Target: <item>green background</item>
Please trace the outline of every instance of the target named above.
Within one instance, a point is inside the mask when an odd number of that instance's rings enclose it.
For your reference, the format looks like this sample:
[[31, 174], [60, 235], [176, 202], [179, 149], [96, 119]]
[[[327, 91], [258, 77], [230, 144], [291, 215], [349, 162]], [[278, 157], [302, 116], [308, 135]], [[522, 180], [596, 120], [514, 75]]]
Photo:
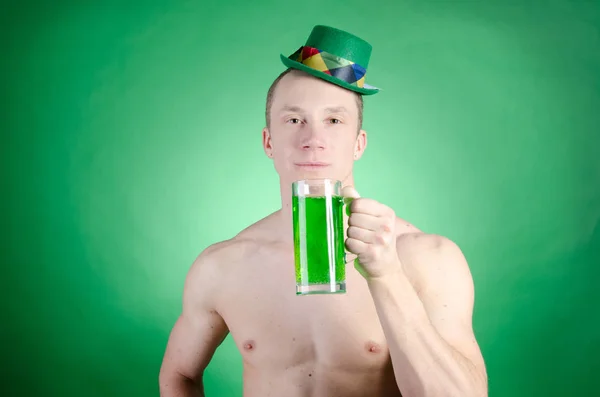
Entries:
[[[2, 226], [1, 321], [3, 396], [158, 396], [157, 377], [167, 337], [178, 314], [184, 277], [192, 261], [206, 246], [229, 237], [279, 207], [277, 174], [260, 148], [266, 88], [283, 68], [278, 56], [296, 51], [314, 24], [328, 24], [354, 32], [374, 45], [367, 81], [385, 90], [365, 100], [365, 128], [371, 133], [366, 155], [355, 165], [358, 192], [392, 206], [398, 214], [427, 231], [449, 236], [465, 250], [476, 285], [475, 329], [489, 369], [490, 396], [536, 396], [593, 395], [600, 387], [600, 287], [600, 8], [598, 2], [552, 1], [373, 1], [305, 2], [148, 2], [117, 6], [108, 2], [13, 3], [0, 11]], [[240, 396], [242, 387], [240, 355], [229, 337], [210, 364], [205, 377], [207, 396]]]

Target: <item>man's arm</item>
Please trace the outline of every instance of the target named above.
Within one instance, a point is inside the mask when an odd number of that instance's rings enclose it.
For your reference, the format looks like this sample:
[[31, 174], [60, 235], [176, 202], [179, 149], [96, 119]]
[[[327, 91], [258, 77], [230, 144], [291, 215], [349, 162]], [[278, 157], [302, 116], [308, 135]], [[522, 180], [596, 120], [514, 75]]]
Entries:
[[173, 397], [204, 396], [203, 379], [203, 373], [213, 356], [217, 348], [223, 341], [229, 332], [224, 321], [215, 309], [215, 302], [218, 283], [219, 267], [213, 252], [214, 245], [203, 252], [195, 261], [187, 275], [184, 288], [182, 313], [175, 323], [170, 335], [160, 370], [159, 378], [160, 396], [165, 397]]
[[[467, 263], [459, 248], [449, 240], [442, 237], [422, 234], [398, 239], [397, 249], [403, 270], [389, 277], [367, 280], [389, 348], [397, 383], [404, 397], [431, 397], [436, 396], [487, 397], [487, 376], [484, 361], [472, 329], [472, 314], [474, 302], [474, 287]], [[409, 280], [409, 275], [421, 281], [418, 295]]]

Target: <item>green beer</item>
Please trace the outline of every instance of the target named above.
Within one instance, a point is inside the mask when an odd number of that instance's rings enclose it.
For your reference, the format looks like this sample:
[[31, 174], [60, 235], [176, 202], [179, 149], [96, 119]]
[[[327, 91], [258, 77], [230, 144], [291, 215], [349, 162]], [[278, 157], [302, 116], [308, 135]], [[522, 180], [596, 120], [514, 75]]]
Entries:
[[344, 211], [344, 201], [340, 191], [341, 187], [340, 181], [319, 180], [312, 181], [301, 181], [295, 182], [292, 203], [296, 283], [296, 291], [298, 295], [322, 293], [345, 293], [345, 263]]

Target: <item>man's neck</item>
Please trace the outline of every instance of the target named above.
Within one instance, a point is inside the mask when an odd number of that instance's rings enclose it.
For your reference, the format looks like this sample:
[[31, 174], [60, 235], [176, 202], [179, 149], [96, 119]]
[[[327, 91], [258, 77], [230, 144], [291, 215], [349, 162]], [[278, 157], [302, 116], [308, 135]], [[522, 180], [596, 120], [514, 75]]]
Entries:
[[[282, 208], [279, 212], [279, 220], [278, 222], [282, 235], [280, 236], [288, 241], [293, 241], [293, 230], [292, 207], [292, 181], [286, 181], [280, 178], [280, 188]], [[342, 188], [349, 186], [354, 186], [354, 179], [352, 174], [351, 174], [342, 181]]]

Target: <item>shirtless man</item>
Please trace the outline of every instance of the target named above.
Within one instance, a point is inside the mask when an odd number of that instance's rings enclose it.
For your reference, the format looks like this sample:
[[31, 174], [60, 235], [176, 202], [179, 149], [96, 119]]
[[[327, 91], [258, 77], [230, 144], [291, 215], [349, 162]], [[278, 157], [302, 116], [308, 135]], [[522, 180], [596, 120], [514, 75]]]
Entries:
[[[468, 265], [458, 246], [443, 236], [424, 233], [396, 215], [391, 208], [373, 199], [360, 197], [354, 187], [352, 168], [367, 148], [367, 134], [362, 128], [362, 96], [355, 92], [293, 68], [285, 72], [273, 83], [267, 100], [267, 126], [263, 131], [263, 150], [273, 162], [280, 179], [282, 207], [229, 239], [212, 245], [201, 253], [190, 268], [184, 287], [182, 312], [171, 332], [159, 376], [161, 397], [204, 396], [202, 375], [219, 345], [230, 332], [243, 358], [243, 388], [245, 397], [335, 397], [396, 396], [413, 397], [438, 396], [487, 397], [487, 377], [484, 362], [472, 328], [474, 289]], [[291, 183], [299, 179], [325, 177], [343, 181], [344, 194], [352, 198], [345, 227], [346, 247], [350, 256], [347, 267], [347, 290], [346, 294], [295, 296], [295, 284], [291, 205]], [[321, 162], [327, 165], [319, 167], [301, 165], [308, 162]]]

